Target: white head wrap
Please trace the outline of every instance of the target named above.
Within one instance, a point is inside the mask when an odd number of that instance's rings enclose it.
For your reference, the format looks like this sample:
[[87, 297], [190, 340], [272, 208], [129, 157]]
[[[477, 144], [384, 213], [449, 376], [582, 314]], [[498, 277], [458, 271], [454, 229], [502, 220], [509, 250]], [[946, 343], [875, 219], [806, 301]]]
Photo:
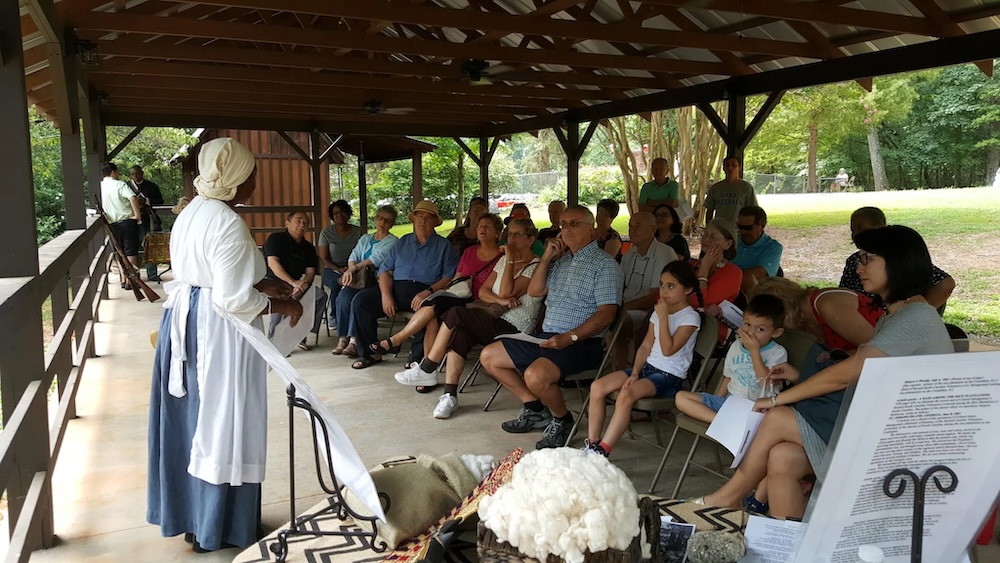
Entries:
[[251, 174], [255, 166], [255, 159], [253, 154], [244, 146], [232, 138], [218, 138], [205, 143], [200, 150], [198, 158], [199, 174], [194, 181], [194, 186], [202, 197], [224, 201], [231, 201], [235, 196], [238, 188]]

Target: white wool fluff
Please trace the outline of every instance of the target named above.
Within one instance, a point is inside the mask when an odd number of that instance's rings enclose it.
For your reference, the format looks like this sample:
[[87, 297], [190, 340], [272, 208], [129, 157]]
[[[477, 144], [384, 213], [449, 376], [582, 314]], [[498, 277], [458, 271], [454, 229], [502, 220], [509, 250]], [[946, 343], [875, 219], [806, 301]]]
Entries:
[[499, 488], [494, 495], [483, 498], [478, 509], [480, 520], [502, 541], [508, 542], [523, 554], [544, 561], [549, 554], [561, 557], [569, 563], [581, 563], [587, 550], [592, 553], [609, 549], [625, 550], [639, 533], [639, 511], [636, 491], [626, 475], [602, 456], [590, 454], [571, 448], [557, 448], [536, 451], [528, 454], [514, 467], [510, 481]]
[[492, 470], [496, 464], [493, 456], [485, 455], [464, 454], [459, 457], [465, 466], [475, 477], [477, 481], [482, 481]]

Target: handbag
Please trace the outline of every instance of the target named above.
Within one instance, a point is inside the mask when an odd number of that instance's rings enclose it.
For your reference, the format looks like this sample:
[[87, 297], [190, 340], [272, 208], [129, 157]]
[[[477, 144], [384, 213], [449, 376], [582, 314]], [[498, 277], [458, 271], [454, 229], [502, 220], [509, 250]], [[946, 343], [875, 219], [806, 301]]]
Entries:
[[372, 266], [366, 266], [366, 267], [358, 271], [354, 274], [352, 282], [349, 284], [341, 284], [347, 287], [358, 290], [360, 290], [375, 286], [376, 274]]
[[500, 252], [480, 269], [471, 275], [453, 279], [444, 290], [449, 293], [460, 299], [469, 299], [474, 297], [472, 294], [472, 282], [473, 278], [479, 275], [483, 272], [494, 267], [497, 262], [504, 254]]

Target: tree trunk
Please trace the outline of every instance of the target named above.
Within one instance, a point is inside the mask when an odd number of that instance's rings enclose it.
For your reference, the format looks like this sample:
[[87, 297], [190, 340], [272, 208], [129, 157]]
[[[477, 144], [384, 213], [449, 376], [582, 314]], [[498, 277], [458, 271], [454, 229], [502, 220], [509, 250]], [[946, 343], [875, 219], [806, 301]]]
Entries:
[[992, 146], [987, 149], [987, 160], [986, 181], [984, 185], [992, 185], [996, 177], [997, 172], [1000, 167], [1000, 147]]
[[881, 153], [880, 143], [878, 135], [877, 128], [873, 125], [869, 125], [867, 136], [870, 156], [873, 174], [873, 190], [878, 191], [888, 190], [889, 186], [884, 163]]
[[628, 137], [626, 121], [627, 117], [617, 117], [608, 120], [608, 125], [602, 129], [612, 147], [615, 159], [620, 169], [625, 184], [626, 200], [626, 206], [631, 214], [638, 211], [638, 193], [639, 187], [638, 180], [639, 176], [637, 163], [634, 154], [631, 149]]
[[809, 137], [808, 145], [807, 170], [807, 192], [814, 193], [818, 191], [817, 186], [817, 163], [818, 141], [818, 125], [815, 123], [810, 123], [808, 127]]
[[465, 152], [460, 150], [458, 153], [458, 158], [456, 163], [457, 169], [456, 212], [456, 226], [461, 225], [464, 219], [465, 210], [464, 205], [465, 200], [464, 187], [464, 168]]

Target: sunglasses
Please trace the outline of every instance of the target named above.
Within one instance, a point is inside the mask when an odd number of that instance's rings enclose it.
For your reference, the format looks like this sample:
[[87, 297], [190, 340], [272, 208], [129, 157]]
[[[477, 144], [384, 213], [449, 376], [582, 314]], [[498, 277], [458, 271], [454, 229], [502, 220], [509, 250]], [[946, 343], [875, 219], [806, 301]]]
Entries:
[[866, 266], [868, 265], [871, 258], [879, 256], [876, 254], [863, 251], [859, 251], [858, 256], [860, 264]]
[[753, 224], [747, 225], [743, 225], [737, 224], [737, 228], [741, 231], [750, 231], [757, 225]]

